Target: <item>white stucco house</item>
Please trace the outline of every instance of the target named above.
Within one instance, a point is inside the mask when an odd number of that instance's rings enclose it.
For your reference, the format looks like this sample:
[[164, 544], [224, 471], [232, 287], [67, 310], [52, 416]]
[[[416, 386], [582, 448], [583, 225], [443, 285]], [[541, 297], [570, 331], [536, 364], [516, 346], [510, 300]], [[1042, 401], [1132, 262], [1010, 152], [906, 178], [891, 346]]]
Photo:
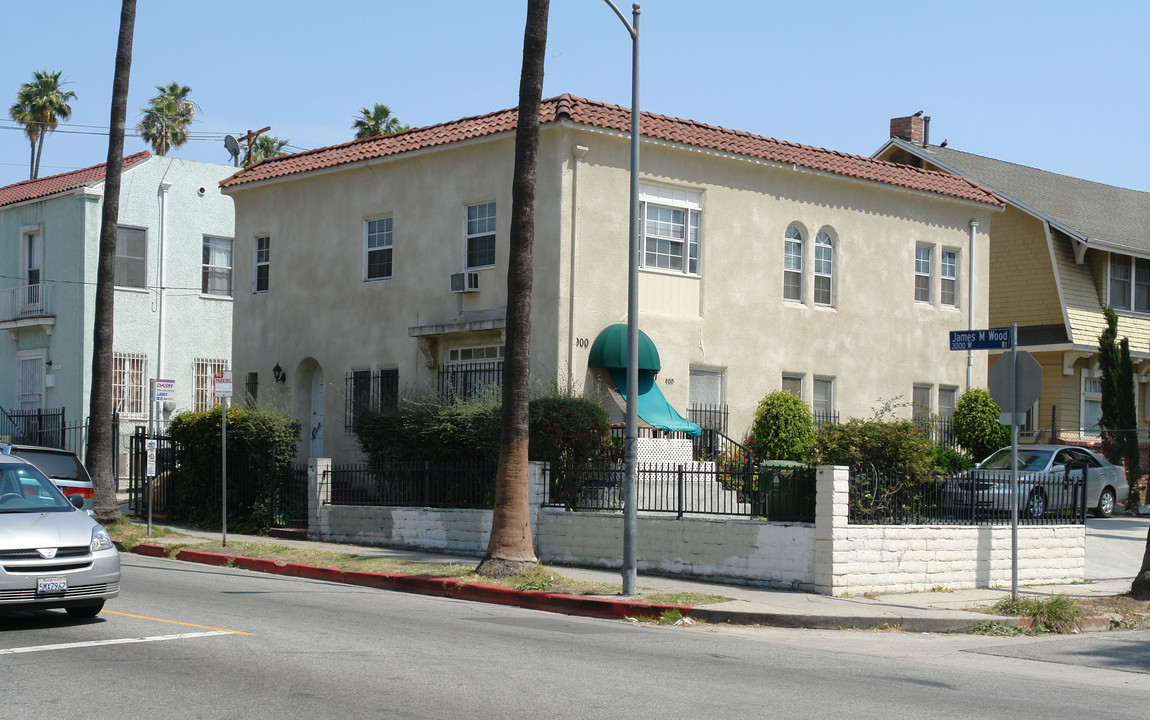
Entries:
[[[965, 385], [985, 385], [986, 363], [948, 350], [948, 331], [987, 327], [987, 228], [1004, 203], [983, 186], [953, 175], [805, 146], [672, 117], [646, 113], [641, 116], [642, 247], [639, 284], [640, 328], [658, 350], [653, 387], [678, 414], [699, 419], [715, 410], [732, 438], [743, 439], [761, 397], [780, 388], [800, 394], [821, 417], [869, 416], [886, 399], [912, 400], [945, 414]], [[359, 460], [353, 429], [355, 410], [429, 387], [465, 394], [497, 377], [502, 358], [516, 109], [511, 109], [263, 161], [221, 181], [222, 191], [236, 203], [233, 363], [237, 388], [290, 409], [308, 430], [299, 456]], [[564, 94], [542, 102], [537, 191], [531, 350], [533, 378], [601, 398], [617, 421], [623, 417], [610, 364], [590, 358], [597, 340], [627, 318], [629, 146], [630, 111]]]
[[105, 170], [103, 164], [0, 188], [0, 331], [0, 377], [0, 406], [15, 424], [0, 416], [0, 435], [11, 434], [21, 418], [40, 411], [62, 412], [68, 426], [85, 421], [93, 382], [110, 382], [125, 434], [149, 418], [149, 380], [156, 378], [174, 380], [172, 399], [157, 407], [157, 418], [169, 417], [171, 410], [204, 408], [214, 404], [210, 373], [231, 367], [233, 202], [219, 191], [219, 182], [236, 171], [233, 167], [153, 155], [146, 151], [125, 157], [120, 197], [115, 274], [113, 372], [110, 378], [91, 378], [93, 315]]

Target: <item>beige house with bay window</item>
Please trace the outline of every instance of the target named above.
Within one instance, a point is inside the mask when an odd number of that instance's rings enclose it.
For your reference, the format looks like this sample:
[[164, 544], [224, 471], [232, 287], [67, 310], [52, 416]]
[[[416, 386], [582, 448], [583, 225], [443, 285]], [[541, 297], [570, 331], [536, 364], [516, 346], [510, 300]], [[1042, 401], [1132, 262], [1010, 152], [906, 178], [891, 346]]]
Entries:
[[[722, 424], [728, 436], [742, 441], [761, 397], [774, 390], [790, 389], [827, 417], [869, 416], [880, 403], [900, 397], [909, 418], [911, 400], [943, 413], [967, 384], [985, 385], [987, 362], [949, 351], [948, 332], [987, 326], [988, 228], [1004, 204], [979, 184], [942, 173], [814, 148], [672, 117], [644, 113], [641, 125], [642, 247], [639, 284], [640, 328], [658, 351], [651, 387], [677, 414], [704, 424]], [[516, 110], [512, 109], [263, 161], [220, 183], [236, 207], [233, 365], [236, 387], [289, 409], [307, 428], [299, 456], [359, 460], [352, 424], [358, 408], [385, 405], [430, 388], [466, 396], [497, 384], [503, 354]], [[531, 361], [534, 383], [565, 387], [599, 398], [618, 421], [623, 412], [611, 367], [588, 367], [592, 349], [608, 329], [627, 320], [629, 144], [630, 110], [564, 94], [542, 102], [537, 186]]]

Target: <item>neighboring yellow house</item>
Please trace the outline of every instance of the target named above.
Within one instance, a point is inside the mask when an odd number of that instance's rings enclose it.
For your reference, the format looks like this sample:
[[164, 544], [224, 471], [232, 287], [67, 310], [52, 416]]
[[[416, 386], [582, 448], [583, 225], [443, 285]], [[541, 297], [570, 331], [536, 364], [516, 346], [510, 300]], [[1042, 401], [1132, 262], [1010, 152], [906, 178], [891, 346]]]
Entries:
[[[950, 175], [780, 141], [682, 119], [645, 113], [642, 118], [641, 197], [644, 218], [639, 294], [641, 330], [653, 341], [660, 363], [655, 385], [676, 412], [708, 424], [725, 422], [727, 435], [742, 440], [759, 399], [772, 390], [790, 389], [829, 417], [868, 416], [887, 399], [914, 400], [945, 416], [967, 384], [986, 385], [986, 362], [948, 351], [948, 331], [987, 327], [988, 229], [1004, 204], [982, 186]], [[351, 426], [356, 410], [435, 386], [467, 394], [498, 379], [502, 360], [516, 111], [512, 109], [263, 161], [220, 183], [237, 207], [233, 360], [236, 387], [287, 406], [307, 429], [301, 455], [347, 461], [360, 459]], [[627, 319], [629, 144], [630, 110], [566, 95], [542, 101], [537, 191], [531, 348], [533, 379], [602, 398], [616, 420], [622, 420], [609, 371], [588, 366], [591, 349], [604, 330]]]
[[926, 169], [947, 172], [990, 188], [1006, 202], [1006, 211], [993, 217], [990, 228], [990, 326], [1019, 325], [1019, 347], [1030, 352], [1044, 368], [1041, 400], [1029, 410], [1025, 435], [1037, 439], [1097, 439], [1101, 405], [1098, 339], [1106, 326], [1104, 308], [1113, 305], [1119, 318], [1118, 334], [1128, 338], [1135, 368], [1140, 430], [1147, 429], [1147, 384], [1150, 380], [1150, 244], [1145, 237], [1150, 221], [1150, 194], [1083, 180], [929, 144], [929, 118], [913, 117], [891, 119], [891, 138], [874, 157]]

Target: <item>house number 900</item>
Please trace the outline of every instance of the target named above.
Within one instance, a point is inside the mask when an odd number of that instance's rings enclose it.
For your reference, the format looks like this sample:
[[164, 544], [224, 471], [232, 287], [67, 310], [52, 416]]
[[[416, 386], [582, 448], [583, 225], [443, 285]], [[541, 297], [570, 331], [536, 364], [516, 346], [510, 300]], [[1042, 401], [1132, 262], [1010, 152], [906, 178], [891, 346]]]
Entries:
[[576, 347], [581, 348], [588, 348], [590, 343], [588, 338], [582, 337], [578, 337], [580, 338], [576, 338]]

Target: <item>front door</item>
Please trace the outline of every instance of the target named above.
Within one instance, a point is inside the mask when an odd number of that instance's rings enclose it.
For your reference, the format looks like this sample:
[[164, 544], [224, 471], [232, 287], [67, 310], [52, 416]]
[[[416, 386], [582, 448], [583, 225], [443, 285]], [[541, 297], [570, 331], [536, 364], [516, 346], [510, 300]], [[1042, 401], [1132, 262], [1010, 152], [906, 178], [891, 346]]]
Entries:
[[311, 396], [310, 430], [311, 436], [309, 451], [309, 457], [313, 458], [324, 457], [324, 378], [322, 368], [317, 366], [312, 375]]
[[16, 411], [21, 433], [26, 435], [37, 428], [33, 427], [37, 412], [44, 408], [45, 382], [45, 354], [43, 350], [18, 352], [17, 363]]

